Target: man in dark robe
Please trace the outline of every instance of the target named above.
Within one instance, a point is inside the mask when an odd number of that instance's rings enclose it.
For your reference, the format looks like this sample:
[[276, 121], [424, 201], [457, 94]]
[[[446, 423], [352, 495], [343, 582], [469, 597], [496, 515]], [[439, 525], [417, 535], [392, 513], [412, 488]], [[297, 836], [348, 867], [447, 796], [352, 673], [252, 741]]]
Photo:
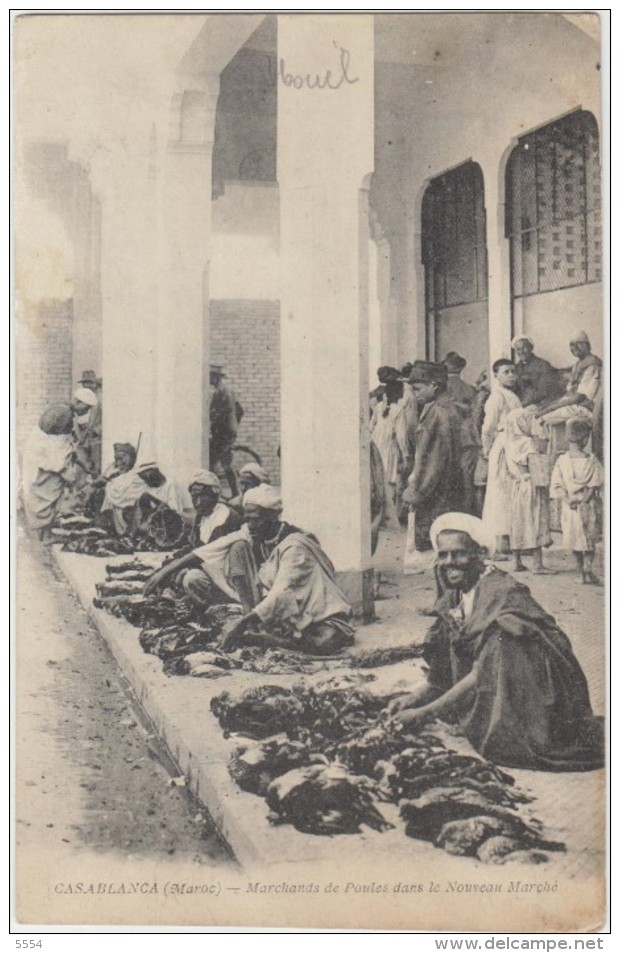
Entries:
[[436, 606], [438, 617], [425, 638], [424, 657], [428, 665], [427, 684], [417, 692], [393, 700], [388, 709], [397, 721], [411, 729], [431, 718], [457, 719], [470, 743], [483, 756], [505, 766], [553, 771], [581, 771], [602, 767], [604, 750], [602, 720], [593, 716], [586, 679], [565, 634], [533, 598], [528, 588], [510, 575], [483, 563], [487, 542], [482, 521], [461, 513], [448, 513], [439, 518], [430, 530], [444, 587]]
[[446, 356], [443, 362], [448, 370], [446, 397], [452, 401], [459, 414], [461, 421], [461, 468], [463, 487], [462, 511], [478, 516], [477, 507], [474, 480], [474, 476], [481, 451], [481, 440], [474, 418], [474, 407], [477, 395], [476, 388], [461, 379], [461, 374], [468, 362], [456, 352], [451, 351]]
[[237, 400], [233, 391], [224, 380], [226, 376], [221, 364], [210, 364], [210, 375], [211, 395], [209, 409], [210, 430], [209, 443], [209, 465], [213, 471], [217, 465], [221, 466], [230, 489], [230, 496], [235, 497], [238, 491], [237, 480], [232, 464], [232, 454], [237, 435], [238, 425], [243, 415], [243, 410]]
[[561, 396], [563, 389], [559, 371], [547, 361], [534, 354], [534, 341], [529, 337], [521, 334], [513, 339], [512, 346], [515, 357], [516, 380], [515, 391], [521, 400], [522, 406], [527, 407], [532, 405], [541, 406]]
[[419, 422], [415, 439], [415, 462], [403, 498], [415, 513], [415, 543], [417, 551], [427, 551], [431, 549], [430, 526], [437, 516], [450, 510], [461, 509], [463, 501], [461, 461], [461, 419], [454, 405], [446, 396], [447, 372], [445, 365], [422, 361], [415, 361], [412, 368], [410, 380], [420, 411]]

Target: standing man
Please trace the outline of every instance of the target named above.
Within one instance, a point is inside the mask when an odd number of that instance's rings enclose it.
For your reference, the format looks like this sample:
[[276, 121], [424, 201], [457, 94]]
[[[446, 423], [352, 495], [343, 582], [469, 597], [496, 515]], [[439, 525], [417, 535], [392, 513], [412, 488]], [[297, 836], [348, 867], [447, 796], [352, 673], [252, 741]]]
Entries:
[[461, 468], [463, 484], [463, 511], [477, 516], [475, 493], [474, 476], [480, 453], [480, 439], [474, 418], [474, 409], [477, 393], [475, 388], [461, 379], [461, 374], [468, 362], [456, 352], [451, 351], [446, 356], [443, 362], [447, 370], [447, 398], [452, 401], [459, 414], [461, 422]]
[[518, 335], [513, 340], [511, 345], [515, 356], [516, 382], [515, 391], [520, 399], [523, 407], [534, 405], [540, 406], [546, 404], [560, 396], [563, 389], [559, 377], [559, 372], [547, 361], [534, 354], [534, 343], [531, 337], [524, 335]]
[[92, 464], [93, 472], [97, 476], [101, 473], [102, 467], [101, 447], [102, 441], [102, 379], [97, 377], [93, 370], [85, 370], [78, 382], [79, 387], [92, 391], [98, 402], [91, 408], [88, 418], [86, 429], [86, 437], [90, 459]]
[[211, 397], [209, 409], [210, 427], [209, 452], [209, 463], [212, 470], [219, 464], [221, 465], [230, 489], [230, 496], [235, 497], [238, 492], [236, 476], [232, 467], [232, 452], [236, 440], [238, 424], [243, 416], [243, 411], [232, 390], [224, 381], [225, 375], [223, 365], [211, 363], [210, 370]]
[[411, 385], [417, 400], [420, 413], [415, 442], [415, 463], [402, 499], [410, 504], [415, 516], [415, 545], [418, 552], [431, 550], [430, 527], [433, 521], [442, 513], [461, 509], [463, 500], [461, 462], [460, 417], [452, 402], [447, 397], [447, 370], [444, 364], [421, 361], [414, 361], [410, 377]]
[[[96, 468], [97, 464], [92, 452], [92, 442], [93, 434], [91, 430], [91, 414], [97, 409], [98, 398], [92, 389], [80, 386], [74, 391], [70, 406], [74, 415], [73, 431], [76, 448], [76, 460], [78, 464], [89, 478], [98, 475], [100, 471]], [[100, 436], [99, 438], [99, 466], [100, 464]]]

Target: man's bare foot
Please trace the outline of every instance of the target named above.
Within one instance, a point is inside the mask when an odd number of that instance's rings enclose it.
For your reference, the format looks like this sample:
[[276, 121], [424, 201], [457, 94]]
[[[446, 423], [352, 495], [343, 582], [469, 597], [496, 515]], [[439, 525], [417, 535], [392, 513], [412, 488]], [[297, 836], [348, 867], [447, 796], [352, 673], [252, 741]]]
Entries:
[[503, 562], [509, 560], [509, 555], [501, 552], [496, 552], [490, 557], [490, 561], [495, 562]]
[[533, 574], [540, 575], [555, 575], [557, 571], [542, 566], [532, 568]]
[[589, 571], [584, 571], [582, 580], [583, 584], [592, 585], [602, 585], [599, 579], [594, 573]]
[[417, 614], [428, 617], [437, 616], [438, 613], [434, 606], [425, 606], [417, 609]]

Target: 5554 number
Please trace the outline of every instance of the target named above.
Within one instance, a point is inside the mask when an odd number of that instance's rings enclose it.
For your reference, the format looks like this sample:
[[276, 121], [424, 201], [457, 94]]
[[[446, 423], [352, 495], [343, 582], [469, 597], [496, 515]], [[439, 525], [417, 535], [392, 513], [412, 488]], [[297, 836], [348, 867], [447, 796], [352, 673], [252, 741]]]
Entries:
[[17, 949], [33, 949], [37, 948], [42, 949], [42, 939], [35, 940], [34, 938], [25, 938], [23, 939], [16, 939], [15, 944]]

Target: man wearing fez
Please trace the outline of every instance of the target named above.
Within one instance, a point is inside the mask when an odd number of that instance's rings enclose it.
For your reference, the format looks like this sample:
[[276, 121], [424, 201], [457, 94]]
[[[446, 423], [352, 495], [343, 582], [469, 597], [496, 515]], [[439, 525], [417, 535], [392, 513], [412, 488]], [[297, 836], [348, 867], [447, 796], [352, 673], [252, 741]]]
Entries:
[[410, 374], [410, 382], [418, 403], [420, 413], [415, 442], [415, 463], [402, 499], [410, 504], [415, 516], [415, 544], [418, 551], [427, 551], [431, 549], [430, 526], [437, 517], [445, 512], [462, 509], [463, 499], [461, 460], [461, 419], [459, 413], [447, 395], [447, 369], [445, 365], [423, 361], [415, 361]]

